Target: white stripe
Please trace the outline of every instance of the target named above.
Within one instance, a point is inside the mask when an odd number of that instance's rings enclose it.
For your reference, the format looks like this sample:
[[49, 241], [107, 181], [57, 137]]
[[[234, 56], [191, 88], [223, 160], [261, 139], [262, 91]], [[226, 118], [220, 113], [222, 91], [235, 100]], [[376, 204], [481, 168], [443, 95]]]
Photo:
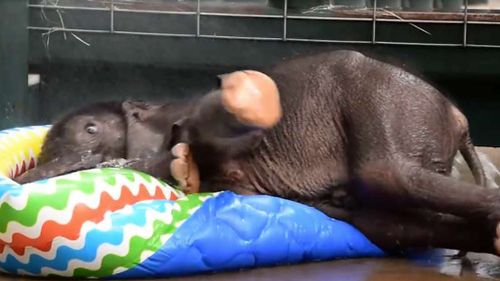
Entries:
[[73, 275], [75, 270], [79, 268], [83, 268], [89, 270], [97, 270], [101, 268], [103, 258], [111, 254], [123, 257], [128, 254], [130, 250], [129, 248], [130, 240], [134, 237], [139, 237], [145, 239], [150, 238], [154, 232], [154, 221], [158, 220], [165, 221], [170, 224], [172, 220], [171, 212], [169, 216], [167, 213], [159, 213], [155, 211], [149, 210], [146, 213], [147, 222], [145, 226], [128, 225], [124, 226], [123, 230], [124, 238], [121, 244], [117, 245], [113, 245], [106, 243], [98, 247], [96, 259], [92, 261], [88, 262], [74, 259], [70, 261], [66, 270], [57, 270], [46, 267], [42, 268], [42, 275], [55, 274], [69, 277]]
[[[31, 247], [27, 247], [25, 252], [23, 255], [19, 255], [7, 246], [4, 251], [4, 252], [0, 257], [0, 262], [5, 262], [9, 255], [16, 258], [20, 262], [24, 264], [28, 264], [32, 255], [38, 255], [48, 260], [53, 260], [56, 256], [57, 252], [60, 247], [66, 247], [77, 250], [81, 249], [85, 246], [87, 234], [91, 231], [96, 230], [104, 232], [111, 230], [113, 226], [111, 222], [110, 214], [107, 214], [104, 220], [98, 223], [90, 222], [85, 222], [76, 240], [70, 240], [64, 237], [57, 237], [53, 240], [51, 249], [48, 251], [42, 251]], [[155, 210], [148, 210], [146, 214], [146, 223], [144, 227], [137, 225], [138, 229], [149, 231], [149, 236], [153, 236], [153, 230], [152, 228], [155, 221], [160, 221], [166, 224], [171, 224], [173, 219], [171, 212], [171, 205], [166, 204], [166, 210], [163, 212], [158, 212]], [[125, 234], [122, 244], [124, 244], [127, 240], [129, 242], [131, 237], [138, 231], [132, 230], [136, 232], [130, 232], [130, 235]], [[169, 239], [169, 235], [162, 234], [161, 241]], [[124, 232], [129, 231], [125, 225], [124, 228]], [[130, 214], [132, 209], [130, 206], [128, 211]], [[101, 250], [98, 249], [99, 255]]]
[[[53, 221], [59, 224], [65, 225], [72, 219], [73, 211], [78, 204], [82, 204], [92, 209], [98, 208], [101, 203], [101, 197], [104, 193], [109, 194], [111, 198], [116, 201], [122, 194], [124, 190], [122, 186], [127, 186], [129, 191], [136, 197], [139, 193], [141, 183], [145, 184], [148, 194], [152, 196], [156, 190], [156, 185], [142, 182], [138, 176], [134, 177], [134, 182], [130, 182], [127, 178], [121, 175], [116, 175], [116, 185], [111, 185], [107, 183], [101, 178], [95, 178], [95, 188], [94, 192], [90, 194], [86, 194], [77, 189], [70, 194], [65, 208], [61, 210], [57, 210], [50, 206], [45, 206], [38, 212], [36, 222], [33, 226], [25, 226], [16, 221], [9, 222], [5, 232], [0, 234], [0, 239], [9, 244], [12, 240], [12, 236], [16, 233], [21, 233], [30, 238], [36, 238], [40, 236], [41, 230], [47, 221]], [[23, 210], [28, 200], [26, 194], [22, 194], [25, 196], [13, 197], [7, 197], [10, 201], [7, 203], [17, 210]], [[167, 190], [162, 189], [164, 196], [169, 194]], [[35, 195], [30, 194], [29, 198]], [[51, 187], [55, 188], [55, 184]]]

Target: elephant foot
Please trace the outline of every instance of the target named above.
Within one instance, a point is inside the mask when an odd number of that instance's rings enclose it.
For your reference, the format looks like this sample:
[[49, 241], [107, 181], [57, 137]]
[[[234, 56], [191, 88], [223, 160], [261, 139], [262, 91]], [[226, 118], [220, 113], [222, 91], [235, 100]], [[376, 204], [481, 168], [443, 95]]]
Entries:
[[170, 171], [172, 176], [178, 183], [181, 190], [187, 194], [194, 193], [198, 193], [200, 189], [200, 179], [199, 172], [197, 164], [193, 160], [192, 152], [188, 144], [184, 143], [179, 143], [172, 147], [171, 152], [175, 159], [171, 162], [170, 167]]
[[244, 124], [264, 128], [270, 128], [277, 124], [282, 115], [279, 93], [277, 86], [271, 78], [263, 73], [251, 70], [244, 70], [218, 76], [221, 78], [221, 94], [222, 104], [226, 110], [234, 115], [236, 119]]

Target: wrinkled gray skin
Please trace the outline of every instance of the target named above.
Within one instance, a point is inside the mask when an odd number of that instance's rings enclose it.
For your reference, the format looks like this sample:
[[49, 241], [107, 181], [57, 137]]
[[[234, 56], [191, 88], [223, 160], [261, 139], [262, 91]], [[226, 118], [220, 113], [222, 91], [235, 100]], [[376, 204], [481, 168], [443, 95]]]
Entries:
[[484, 175], [469, 138], [466, 120], [455, 107], [436, 90], [423, 81], [398, 68], [366, 57], [356, 52], [339, 51], [290, 60], [265, 71], [278, 85], [283, 109], [283, 119], [273, 128], [268, 131], [239, 124], [220, 104], [220, 93], [215, 91], [198, 100], [177, 103], [174, 112], [167, 110], [168, 104], [155, 106], [140, 105], [130, 102], [123, 104], [128, 132], [126, 157], [144, 157], [140, 167], [133, 161], [130, 166], [154, 174], [166, 172], [171, 157], [168, 150], [172, 145], [181, 141], [189, 143], [199, 166], [203, 191], [214, 191], [213, 187], [223, 187], [242, 194], [269, 194], [302, 202], [318, 208], [330, 216], [350, 222], [362, 231], [375, 243], [386, 250], [398, 252], [408, 247], [443, 247], [469, 251], [497, 253], [494, 248], [495, 228], [500, 219], [500, 192], [457, 181], [449, 177], [454, 156], [459, 149], [468, 160], [479, 184], [484, 184]]
[[[495, 229], [500, 219], [500, 191], [482, 188], [485, 180], [483, 171], [469, 137], [467, 120], [451, 103], [429, 84], [398, 68], [350, 51], [339, 51], [290, 60], [264, 71], [278, 84], [284, 115], [278, 125], [267, 131], [237, 123], [216, 103], [218, 92], [211, 93], [201, 100], [187, 118], [172, 127], [180, 139], [189, 143], [199, 166], [203, 191], [215, 191], [219, 188], [226, 188], [241, 194], [269, 194], [302, 202], [318, 208], [330, 216], [350, 222], [362, 231], [374, 242], [386, 250], [398, 253], [407, 247], [441, 247], [480, 252], [499, 253], [494, 249]], [[467, 159], [476, 177], [477, 185], [461, 182], [449, 177], [454, 157], [459, 149]], [[149, 147], [154, 144], [143, 140], [148, 134], [146, 129], [137, 140]], [[231, 145], [221, 150], [220, 140]], [[151, 109], [151, 115], [162, 113]], [[238, 153], [226, 153], [232, 149]]]
[[[168, 104], [158, 105], [148, 104], [138, 101], [129, 101], [121, 102], [116, 101], [112, 102], [102, 102], [89, 104], [67, 113], [54, 122], [44, 141], [36, 167], [13, 179], [22, 184], [57, 176], [81, 170], [99, 167], [128, 167], [148, 173], [162, 179], [171, 180], [168, 167], [172, 159], [168, 148], [169, 143], [163, 140], [170, 140], [170, 132], [155, 130], [155, 126], [165, 126], [164, 122], [174, 123], [178, 118], [173, 112], [158, 123], [157, 117], [148, 115], [153, 108], [160, 108], [164, 111], [168, 109]], [[146, 142], [152, 145], [145, 147], [143, 142], [134, 142], [127, 143], [127, 138], [140, 139], [140, 131], [147, 132], [147, 136], [141, 138]], [[147, 122], [140, 124], [133, 122], [137, 117]], [[133, 105], [137, 110], [129, 109]], [[140, 145], [143, 149], [139, 150]]]
[[43, 144], [36, 168], [28, 171], [15, 179], [20, 184], [64, 174], [75, 171], [92, 168], [102, 162], [118, 158], [124, 158], [126, 154], [126, 124], [121, 102], [103, 102], [88, 105], [67, 113], [63, 117], [56, 121], [49, 131]]

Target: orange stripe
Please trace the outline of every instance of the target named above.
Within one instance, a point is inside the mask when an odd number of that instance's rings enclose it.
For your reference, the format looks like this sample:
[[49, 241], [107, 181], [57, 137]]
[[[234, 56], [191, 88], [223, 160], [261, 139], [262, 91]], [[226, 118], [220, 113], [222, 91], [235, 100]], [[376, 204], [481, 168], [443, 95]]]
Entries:
[[177, 199], [173, 192], [169, 199], [165, 197], [160, 187], [156, 186], [154, 195], [150, 195], [144, 185], [140, 184], [138, 194], [134, 196], [128, 187], [124, 185], [120, 196], [116, 201], [107, 193], [102, 193], [100, 199], [100, 204], [96, 209], [92, 209], [83, 203], [77, 204], [74, 209], [71, 220], [68, 224], [61, 224], [57, 223], [52, 220], [45, 222], [42, 227], [40, 235], [36, 238], [31, 238], [27, 237], [21, 233], [15, 233], [12, 238], [11, 248], [19, 255], [23, 255], [26, 247], [33, 247], [42, 251], [49, 251], [52, 246], [53, 239], [57, 237], [64, 237], [70, 240], [75, 240], [79, 237], [82, 224], [88, 221], [99, 222], [104, 218], [104, 214], [109, 211], [115, 211], [121, 209], [127, 205], [131, 205], [141, 201], [156, 199], [164, 199], [173, 200]]

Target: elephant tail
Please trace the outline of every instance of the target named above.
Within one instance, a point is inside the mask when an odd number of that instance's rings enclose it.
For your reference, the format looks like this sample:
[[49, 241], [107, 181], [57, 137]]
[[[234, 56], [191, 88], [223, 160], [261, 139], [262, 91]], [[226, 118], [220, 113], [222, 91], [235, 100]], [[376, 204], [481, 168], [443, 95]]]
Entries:
[[468, 133], [466, 137], [460, 146], [459, 150], [472, 173], [476, 183], [481, 186], [486, 187], [487, 183], [486, 175], [482, 164], [479, 158], [471, 139]]

